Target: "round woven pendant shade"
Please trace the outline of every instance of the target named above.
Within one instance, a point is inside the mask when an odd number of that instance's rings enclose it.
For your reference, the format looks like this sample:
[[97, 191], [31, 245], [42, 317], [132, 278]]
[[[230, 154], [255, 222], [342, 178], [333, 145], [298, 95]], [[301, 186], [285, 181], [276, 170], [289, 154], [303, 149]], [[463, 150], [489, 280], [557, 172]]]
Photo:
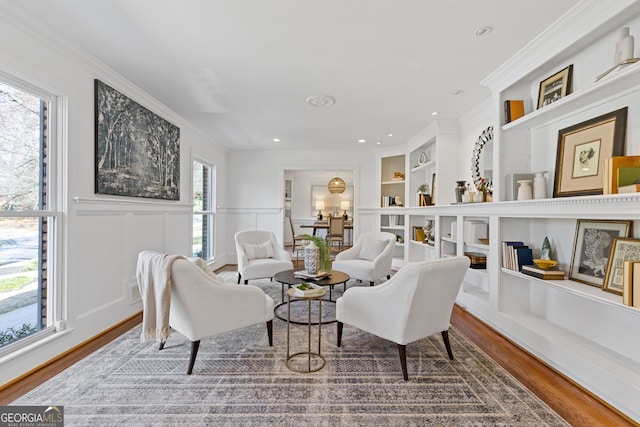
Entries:
[[342, 193], [344, 192], [346, 188], [346, 184], [344, 180], [338, 177], [334, 177], [329, 181], [328, 186], [330, 193]]

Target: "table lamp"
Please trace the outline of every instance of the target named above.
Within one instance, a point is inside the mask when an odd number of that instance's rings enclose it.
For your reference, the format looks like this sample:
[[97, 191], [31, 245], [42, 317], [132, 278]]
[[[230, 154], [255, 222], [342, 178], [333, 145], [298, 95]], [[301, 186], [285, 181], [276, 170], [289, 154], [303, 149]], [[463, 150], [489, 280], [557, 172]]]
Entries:
[[317, 218], [320, 222], [323, 219], [322, 210], [325, 209], [324, 201], [320, 200], [317, 200], [315, 203], [315, 209], [318, 210]]
[[348, 214], [347, 212], [350, 208], [350, 202], [346, 200], [344, 200], [340, 202], [340, 209], [344, 211], [344, 215], [343, 216], [345, 221], [349, 220], [348, 219]]

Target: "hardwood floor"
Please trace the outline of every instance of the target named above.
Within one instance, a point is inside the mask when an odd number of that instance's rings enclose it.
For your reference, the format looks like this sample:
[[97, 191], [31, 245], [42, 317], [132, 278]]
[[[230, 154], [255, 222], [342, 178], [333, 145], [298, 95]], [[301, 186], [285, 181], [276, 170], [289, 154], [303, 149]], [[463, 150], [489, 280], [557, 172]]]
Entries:
[[[454, 306], [451, 324], [473, 342], [552, 408], [573, 426], [640, 426], [618, 412], [529, 354], [458, 306]], [[90, 340], [63, 354], [46, 364], [0, 388], [0, 405], [7, 405], [22, 395], [70, 366], [141, 322], [142, 317], [139, 313]], [[235, 271], [237, 266], [226, 266], [217, 271]]]

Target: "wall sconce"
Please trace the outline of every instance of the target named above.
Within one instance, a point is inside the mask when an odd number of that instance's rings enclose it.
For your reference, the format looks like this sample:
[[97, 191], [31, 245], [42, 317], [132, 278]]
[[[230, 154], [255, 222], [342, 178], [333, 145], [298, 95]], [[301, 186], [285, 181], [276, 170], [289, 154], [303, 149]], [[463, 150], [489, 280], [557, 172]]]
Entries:
[[350, 203], [348, 200], [344, 200], [340, 202], [340, 209], [344, 211], [343, 218], [344, 216], [345, 221], [348, 220], [348, 214], [347, 212], [350, 208]]
[[316, 200], [315, 205], [315, 209], [318, 210], [317, 218], [320, 222], [321, 221], [323, 217], [322, 212], [325, 208], [324, 201], [320, 200]]

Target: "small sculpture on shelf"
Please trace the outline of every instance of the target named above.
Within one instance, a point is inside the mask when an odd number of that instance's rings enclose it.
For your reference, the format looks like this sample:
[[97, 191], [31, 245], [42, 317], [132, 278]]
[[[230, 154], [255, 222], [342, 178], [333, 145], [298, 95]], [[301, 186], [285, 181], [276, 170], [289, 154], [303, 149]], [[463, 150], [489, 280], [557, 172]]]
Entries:
[[462, 180], [458, 180], [460, 181], [456, 181], [455, 193], [456, 197], [456, 202], [460, 203], [463, 201], [462, 198], [466, 190], [465, 183], [466, 185], [466, 181]]
[[433, 220], [429, 219], [427, 219], [424, 231], [425, 231], [425, 236], [424, 243], [430, 246], [434, 246], [435, 242], [435, 240], [433, 230]]

